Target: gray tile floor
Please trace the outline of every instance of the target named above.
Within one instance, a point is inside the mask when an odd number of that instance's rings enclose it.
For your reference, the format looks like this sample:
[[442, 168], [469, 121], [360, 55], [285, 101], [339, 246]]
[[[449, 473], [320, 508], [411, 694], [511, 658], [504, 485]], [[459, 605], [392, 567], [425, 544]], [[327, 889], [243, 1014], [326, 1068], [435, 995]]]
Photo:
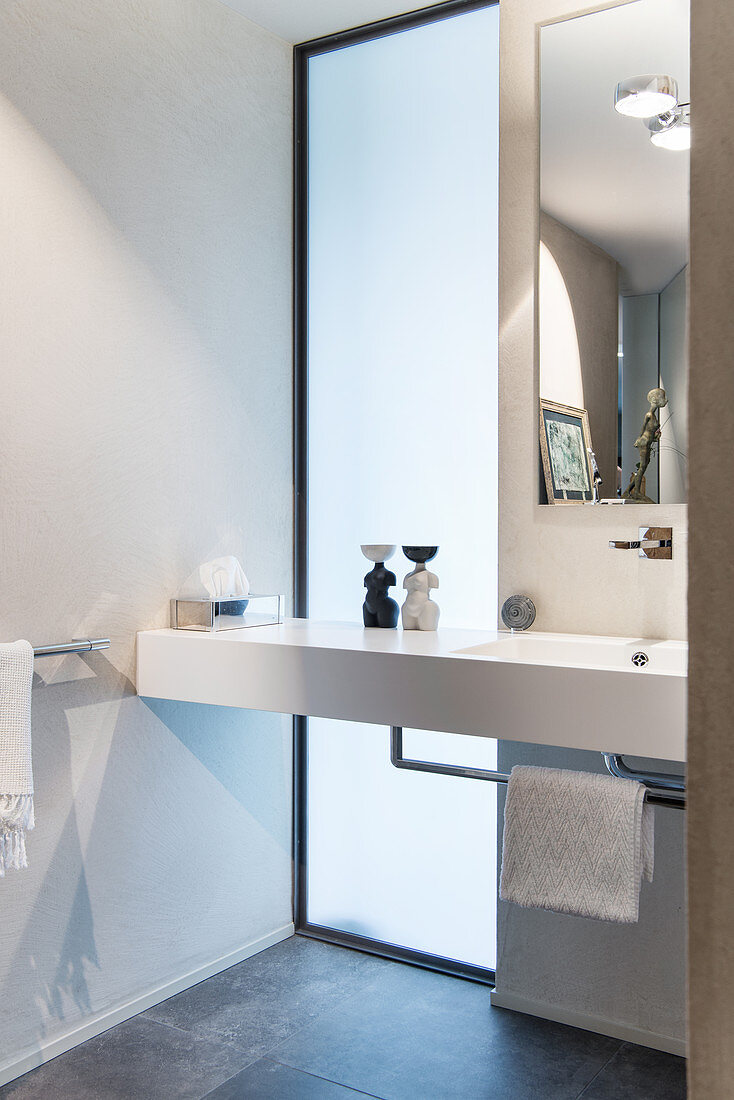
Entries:
[[491, 1007], [486, 987], [296, 936], [222, 973], [87, 1042], [1, 1089], [0, 1097], [21, 1100], [203, 1100], [348, 1100], [363, 1095], [393, 1100], [679, 1100], [686, 1096], [684, 1060], [586, 1032]]

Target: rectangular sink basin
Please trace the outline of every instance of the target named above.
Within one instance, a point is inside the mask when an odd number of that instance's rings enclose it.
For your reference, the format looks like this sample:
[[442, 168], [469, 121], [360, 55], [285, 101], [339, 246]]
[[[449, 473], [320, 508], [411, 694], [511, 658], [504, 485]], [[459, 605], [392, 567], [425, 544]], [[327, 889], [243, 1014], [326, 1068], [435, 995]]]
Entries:
[[501, 634], [496, 640], [454, 651], [464, 656], [541, 665], [628, 671], [633, 674], [665, 674], [685, 677], [687, 673], [688, 644], [680, 641], [555, 634], [529, 632]]

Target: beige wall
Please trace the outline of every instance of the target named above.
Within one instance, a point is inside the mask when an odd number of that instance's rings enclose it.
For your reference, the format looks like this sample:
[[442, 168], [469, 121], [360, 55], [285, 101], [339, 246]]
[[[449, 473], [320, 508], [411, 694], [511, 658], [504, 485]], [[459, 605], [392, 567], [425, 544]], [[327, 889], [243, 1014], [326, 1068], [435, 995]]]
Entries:
[[291, 918], [290, 727], [281, 716], [143, 701], [133, 691], [135, 631], [168, 623], [168, 599], [197, 563], [221, 552], [240, 554], [257, 589], [291, 591], [291, 50], [214, 0], [25, 0], [0, 7], [0, 138], [3, 198], [0, 204], [0, 362], [3, 420], [0, 435], [0, 639], [26, 637], [36, 644], [109, 633], [113, 645], [106, 653], [39, 660], [32, 701], [37, 827], [28, 839], [30, 869], [0, 881], [0, 1081], [7, 1065], [121, 1005], [290, 924]]
[[[652, 508], [644, 505], [567, 507], [538, 505], [538, 381], [535, 298], [534, 290], [539, 232], [538, 189], [538, 118], [536, 82], [536, 22], [555, 20], [579, 11], [566, 0], [503, 0], [501, 11], [500, 262], [499, 458], [500, 484], [499, 600], [515, 592], [527, 592], [537, 602], [538, 629], [668, 637], [686, 637], [686, 604], [687, 514], [685, 505]], [[674, 560], [669, 563], [641, 561], [635, 553], [608, 550], [608, 539], [635, 536], [639, 524], [653, 523], [674, 527]]]
[[[537, 426], [538, 374], [534, 291], [538, 248], [538, 109], [536, 87], [537, 22], [553, 20], [576, 13], [567, 0], [504, 0], [501, 11], [500, 246], [500, 602], [511, 592], [528, 592], [537, 603], [540, 630], [678, 637], [686, 635], [686, 506], [538, 506], [538, 462]], [[672, 1050], [682, 1050], [685, 1034], [683, 818], [677, 810], [656, 811], [656, 881], [646, 892], [644, 920], [627, 929], [499, 904], [498, 992], [550, 1016]], [[608, 539], [636, 535], [637, 524], [654, 522], [674, 527], [674, 559], [671, 563], [641, 561], [635, 553], [608, 550]], [[601, 770], [599, 757], [501, 743], [499, 759], [504, 770], [518, 762]]]
[[[722, 139], [721, 122], [734, 95], [734, 8], [728, 0], [696, 0], [692, 5], [692, 98], [696, 104], [696, 133], [692, 156], [691, 204], [690, 469], [695, 472], [689, 486], [692, 538], [689, 607], [691, 630], [688, 845], [689, 859], [689, 1095], [695, 1100], [729, 1100], [734, 1073], [734, 802], [731, 778], [734, 773], [734, 678], [730, 672], [734, 641], [734, 522], [732, 518], [732, 462], [726, 458], [734, 430], [734, 372], [731, 368], [734, 327], [730, 288], [734, 285], [734, 211], [728, 183], [734, 176], [734, 143]], [[565, 629], [657, 630], [679, 636], [685, 628], [681, 610], [686, 578], [681, 553], [672, 573], [651, 574], [634, 563], [605, 556], [607, 534], [620, 528], [602, 515], [539, 508], [531, 504], [537, 461], [527, 453], [518, 459], [519, 441], [534, 435], [533, 332], [532, 274], [536, 236], [534, 195], [537, 166], [534, 109], [534, 21], [561, 17], [567, 5], [553, 0], [503, 4], [503, 125], [501, 179], [502, 234], [501, 333], [501, 593], [532, 582], [543, 601], [543, 625]], [[679, 550], [687, 510], [682, 505], [654, 509], [656, 523], [665, 515], [674, 526]], [[582, 599], [570, 606], [549, 591], [554, 570]]]
[[[618, 417], [618, 263], [600, 248], [544, 212], [540, 216], [540, 238], [550, 251], [564, 280], [573, 312], [574, 327], [579, 350], [584, 406], [588, 411], [592, 444], [603, 481], [601, 488], [602, 497], [616, 497]], [[543, 366], [540, 362], [540, 396], [555, 400], [542, 386]]]
[[689, 1094], [692, 1100], [730, 1100], [734, 1086], [734, 741], [734, 552], [734, 512], [732, 504], [734, 417], [734, 310], [731, 305], [734, 282], [734, 205], [731, 198], [731, 181], [734, 176], [734, 141], [723, 140], [720, 121], [734, 98], [734, 7], [729, 0], [695, 0], [692, 6], [692, 101], [695, 105], [695, 135], [692, 153], [692, 205], [690, 285], [690, 500], [692, 532], [689, 614], [691, 627], [688, 848], [689, 856], [689, 955], [690, 1043]]

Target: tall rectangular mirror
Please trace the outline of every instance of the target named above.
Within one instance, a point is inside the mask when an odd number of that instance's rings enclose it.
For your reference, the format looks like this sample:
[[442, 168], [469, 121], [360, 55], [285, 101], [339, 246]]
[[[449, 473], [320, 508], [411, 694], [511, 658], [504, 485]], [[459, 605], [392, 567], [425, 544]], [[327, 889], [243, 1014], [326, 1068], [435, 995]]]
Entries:
[[540, 381], [541, 503], [678, 503], [686, 501], [687, 461], [687, 341], [690, 107], [689, 76], [689, 0], [637, 0], [540, 28], [540, 227], [538, 292]]

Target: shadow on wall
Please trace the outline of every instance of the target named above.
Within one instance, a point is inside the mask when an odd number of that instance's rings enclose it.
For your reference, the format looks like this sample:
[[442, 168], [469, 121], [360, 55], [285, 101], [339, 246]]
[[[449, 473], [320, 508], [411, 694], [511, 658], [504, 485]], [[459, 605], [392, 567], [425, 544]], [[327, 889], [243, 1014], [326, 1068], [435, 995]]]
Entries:
[[0, 952], [0, 1064], [41, 1050], [44, 1043], [73, 1029], [81, 1021], [110, 1010], [212, 960], [212, 942], [223, 955], [273, 930], [273, 893], [283, 896], [282, 925], [290, 921], [290, 818], [283, 808], [290, 805], [290, 724], [279, 715], [260, 716], [227, 709], [140, 700], [131, 682], [98, 653], [63, 658], [46, 681], [40, 661], [33, 682], [33, 743], [37, 825], [29, 840], [29, 869], [2, 880], [3, 930]]
[[[44, 1039], [51, 1021], [64, 1021], [71, 1010], [73, 1016], [89, 1015], [93, 1009], [86, 975], [90, 967], [99, 969], [92, 908], [84, 865], [84, 839], [80, 830], [75, 796], [80, 786], [79, 759], [75, 760], [74, 723], [68, 718], [74, 708], [115, 703], [121, 692], [132, 693], [132, 685], [96, 653], [93, 660], [82, 656], [56, 664], [51, 682], [45, 682], [42, 664], [37, 665], [33, 683], [33, 745], [36, 828], [28, 839], [29, 870], [8, 876], [2, 885], [7, 914], [25, 918], [25, 924], [3, 979], [3, 989], [28, 991], [12, 1008], [22, 1015], [26, 1035]], [[57, 820], [64, 822], [54, 844], [53, 828]], [[73, 679], [55, 679], [66, 667]], [[80, 674], [80, 665], [94, 670], [91, 676]], [[31, 1003], [36, 1005], [36, 1019], [29, 1019]], [[28, 893], [33, 892], [33, 907], [28, 907]], [[9, 1056], [13, 1051], [0, 1049], [0, 1057]], [[63, 729], [62, 718], [67, 717], [67, 729]]]
[[278, 738], [283, 715], [248, 711], [236, 708], [145, 698], [142, 702], [151, 712], [211, 774], [233, 798], [269, 832], [276, 836], [282, 816], [282, 806], [290, 797], [290, 746], [284, 743], [279, 765], [253, 783], [262, 737]]

